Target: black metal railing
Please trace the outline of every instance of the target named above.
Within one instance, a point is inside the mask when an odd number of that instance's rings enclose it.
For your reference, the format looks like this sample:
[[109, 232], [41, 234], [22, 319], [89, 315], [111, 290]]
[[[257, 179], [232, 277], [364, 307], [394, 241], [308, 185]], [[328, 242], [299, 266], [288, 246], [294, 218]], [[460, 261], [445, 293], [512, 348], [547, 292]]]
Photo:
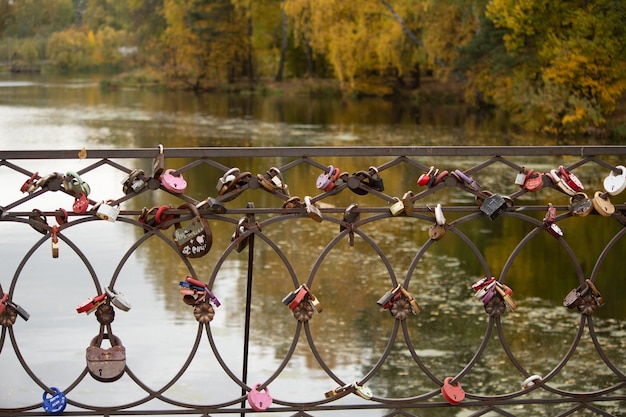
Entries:
[[[23, 249], [14, 270], [4, 270], [1, 281], [0, 364], [14, 360], [27, 376], [16, 381], [40, 390], [44, 397], [30, 401], [0, 401], [0, 416], [22, 416], [61, 413], [68, 415], [233, 415], [264, 411], [290, 416], [329, 415], [454, 415], [461, 406], [468, 416], [523, 414], [524, 407], [558, 407], [552, 415], [619, 415], [626, 401], [624, 361], [605, 354], [607, 339], [598, 337], [593, 315], [606, 303], [622, 304], [615, 294], [602, 294], [599, 283], [623, 278], [603, 275], [606, 259], [618, 248], [626, 226], [625, 205], [614, 201], [626, 185], [626, 169], [618, 163], [626, 154], [625, 146], [501, 147], [414, 147], [176, 148], [0, 151], [0, 173], [3, 177], [1, 208], [4, 246], [15, 240], [8, 225], [27, 224], [42, 235], [29, 248]], [[114, 339], [115, 310], [128, 310], [130, 306], [115, 284], [130, 260], [149, 240], [156, 240], [177, 255], [177, 269], [189, 277], [178, 285], [199, 324], [195, 341], [176, 374], [157, 388], [150, 387], [134, 370], [143, 363], [137, 347], [127, 344], [121, 349], [96, 349], [97, 337]], [[16, 328], [27, 329], [29, 314], [25, 271], [45, 243], [51, 245], [56, 265], [71, 261], [65, 256], [58, 257], [58, 249], [73, 252], [101, 295], [77, 307], [78, 312], [96, 311], [94, 350], [79, 359], [82, 371], [55, 392], [53, 375], [32, 364], [23, 354]], [[345, 240], [353, 247], [356, 238], [372, 251], [368, 257], [386, 273], [385, 292], [371, 301], [372, 308], [390, 311], [380, 355], [365, 365], [357, 381], [343, 379], [320, 347], [320, 337], [311, 327], [323, 304], [349, 305], [352, 299], [345, 291], [325, 300], [318, 291], [319, 270]], [[420, 320], [421, 301], [416, 271], [448, 236], [453, 234], [481, 268], [480, 277], [467, 285], [477, 297], [467, 304], [484, 308], [481, 341], [469, 359], [456, 371], [441, 375], [426, 363], [408, 323]], [[564, 305], [551, 308], [580, 313], [565, 352], [548, 373], [536, 376], [518, 358], [513, 340], [503, 324], [503, 315], [514, 312], [521, 300], [513, 296], [506, 280], [512, 267], [532, 242], [545, 234], [565, 254], [558, 262], [577, 276], [570, 292], [562, 294]], [[263, 301], [253, 295], [257, 243], [269, 246], [291, 291], [272, 302], [294, 317], [293, 338], [281, 348], [277, 368], [254, 386], [249, 381], [251, 319]], [[242, 359], [234, 365], [227, 360], [211, 323], [220, 313], [220, 294], [214, 292], [230, 256], [246, 252]], [[205, 397], [187, 401], [172, 398], [187, 373], [200, 371], [191, 364], [205, 335], [213, 357], [223, 372], [222, 377], [237, 386], [236, 393], [226, 398]], [[106, 220], [135, 230], [132, 246], [117, 259], [106, 258], [114, 271], [110, 280], [99, 276], [90, 252], [81, 248], [81, 230]], [[329, 389], [302, 400], [276, 395], [269, 401], [269, 388], [284, 373], [302, 345], [329, 380]], [[581, 344], [590, 344], [598, 358], [592, 365], [609, 383], [573, 391], [557, 380], [566, 373]], [[599, 220], [593, 227], [607, 228], [612, 237], [604, 244], [591, 239], [593, 259], [583, 261], [559, 225], [573, 217]], [[425, 383], [404, 396], [382, 395], [375, 382], [398, 348], [399, 341], [407, 372]], [[388, 233], [370, 233], [371, 227], [396, 222], [421, 225], [414, 234], [421, 237], [407, 251], [406, 276], [397, 275], [396, 256], [389, 255]], [[332, 224], [320, 246], [310, 245], [294, 259], [288, 254], [290, 243], [271, 232], [296, 222]], [[483, 371], [488, 344], [497, 339], [498, 357], [520, 381], [495, 393], [485, 391], [475, 375]], [[106, 386], [131, 385], [140, 392], [134, 400], [89, 404], [73, 393], [91, 378]], [[503, 264], [497, 269], [474, 236], [464, 228], [472, 223], [497, 231], [517, 243], [502, 256]], [[95, 179], [113, 175], [125, 179], [116, 195], [93, 199]], [[77, 170], [39, 174], [34, 167], [42, 161], [79, 164]], [[513, 236], [500, 219], [513, 219], [525, 225]], [[63, 196], [65, 209], [46, 205], [49, 195]], [[448, 319], [444, 310], [429, 321], [443, 325]], [[45, 274], [52, 280], [63, 280], [56, 266]], [[60, 333], [69, 331], [71, 324], [52, 321]], [[41, 308], [54, 310], [55, 297], [49, 297]], [[22, 387], [14, 385], [4, 399], [18, 394]], [[176, 225], [173, 240], [164, 232]], [[15, 378], [2, 371], [2, 379]], [[211, 262], [202, 261], [210, 251]], [[210, 383], [222, 384], [215, 376]]]

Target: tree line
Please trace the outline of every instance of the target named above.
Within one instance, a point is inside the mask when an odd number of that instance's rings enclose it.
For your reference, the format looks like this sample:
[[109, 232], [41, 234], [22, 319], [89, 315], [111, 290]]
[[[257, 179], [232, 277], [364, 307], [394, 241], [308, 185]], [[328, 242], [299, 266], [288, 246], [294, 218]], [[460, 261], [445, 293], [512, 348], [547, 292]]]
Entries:
[[345, 94], [391, 96], [419, 88], [420, 80], [426, 73], [443, 81], [453, 79], [463, 86], [465, 101], [478, 108], [493, 107], [506, 111], [515, 123], [528, 130], [561, 134], [581, 132], [604, 125], [626, 90], [626, 2], [615, 0], [192, 0], [0, 0], [0, 31], [6, 46], [7, 59], [30, 61], [47, 60], [60, 69], [71, 71], [107, 67], [123, 70], [137, 68], [150, 69], [167, 87], [206, 91], [224, 83], [246, 83], [253, 86], [265, 80], [281, 81], [290, 78], [336, 78]]

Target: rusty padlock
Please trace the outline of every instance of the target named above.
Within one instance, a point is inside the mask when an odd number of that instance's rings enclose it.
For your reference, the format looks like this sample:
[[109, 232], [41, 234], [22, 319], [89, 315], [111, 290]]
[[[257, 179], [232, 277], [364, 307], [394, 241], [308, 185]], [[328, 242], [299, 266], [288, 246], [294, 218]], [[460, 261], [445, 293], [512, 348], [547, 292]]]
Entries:
[[183, 228], [179, 222], [175, 224], [175, 229], [173, 234], [174, 240], [178, 248], [183, 255], [189, 258], [196, 258], [204, 256], [210, 251], [212, 244], [212, 232], [207, 220], [200, 215], [197, 209], [194, 205], [188, 203], [184, 203], [177, 208], [180, 209], [186, 209], [190, 211], [193, 217], [189, 223]]
[[[126, 350], [118, 336], [112, 334], [104, 333], [102, 328], [100, 333], [92, 339], [90, 345], [86, 350], [86, 358], [88, 370], [92, 377], [101, 382], [112, 382], [118, 380], [124, 373], [126, 366]], [[108, 350], [101, 347], [103, 339], [109, 339], [111, 346]]]

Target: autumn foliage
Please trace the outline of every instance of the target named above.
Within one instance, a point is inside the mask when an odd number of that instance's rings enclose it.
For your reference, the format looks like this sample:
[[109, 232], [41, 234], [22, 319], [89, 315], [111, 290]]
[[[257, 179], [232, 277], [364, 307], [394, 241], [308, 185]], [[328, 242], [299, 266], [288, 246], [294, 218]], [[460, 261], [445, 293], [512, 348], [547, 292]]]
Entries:
[[[421, 77], [428, 73], [443, 81], [454, 79], [465, 87], [464, 99], [477, 108], [494, 107], [506, 111], [517, 124], [529, 130], [560, 134], [586, 131], [591, 127], [601, 127], [616, 108], [626, 89], [626, 2], [613, 0], [204, 0], [0, 0], [0, 31], [5, 39], [32, 39], [45, 36], [47, 43], [40, 56], [67, 70], [107, 66], [125, 70], [134, 67], [149, 68], [160, 75], [162, 83], [168, 87], [207, 91], [225, 84], [247, 85], [250, 89], [267, 80], [283, 80], [287, 78], [331, 78], [337, 80], [343, 93], [354, 96], [372, 95], [389, 97], [418, 90]], [[25, 42], [13, 41], [17, 53]]]

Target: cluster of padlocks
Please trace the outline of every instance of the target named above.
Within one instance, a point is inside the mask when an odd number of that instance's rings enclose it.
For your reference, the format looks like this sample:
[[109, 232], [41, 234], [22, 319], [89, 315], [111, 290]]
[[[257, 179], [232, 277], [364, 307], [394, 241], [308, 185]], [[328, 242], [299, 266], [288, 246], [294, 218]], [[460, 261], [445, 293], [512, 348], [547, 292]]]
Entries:
[[[175, 208], [168, 205], [143, 209], [137, 220], [147, 232], [157, 229], [162, 230], [174, 226], [173, 239], [182, 256], [196, 258], [206, 255], [212, 247], [212, 233], [209, 223], [200, 210], [218, 214], [228, 212], [223, 203], [234, 199], [247, 189], [257, 187], [276, 195], [284, 201], [282, 208], [299, 210], [318, 223], [325, 218], [316, 202], [320, 198], [291, 196], [279, 168], [272, 167], [264, 174], [253, 175], [231, 167], [220, 177], [216, 185], [217, 197], [209, 197], [194, 204], [186, 202]], [[104, 293], [88, 299], [77, 307], [77, 313], [95, 313], [101, 329], [92, 340], [86, 352], [87, 368], [95, 380], [112, 383], [123, 375], [125, 368], [125, 349], [120, 339], [112, 333], [110, 325], [116, 315], [113, 307], [128, 312], [132, 306], [121, 292], [107, 286]], [[550, 187], [570, 196], [569, 211], [574, 216], [587, 216], [593, 209], [603, 216], [612, 216], [616, 210], [609, 197], [620, 194], [626, 187], [626, 167], [619, 165], [604, 179], [604, 192], [598, 191], [590, 198], [584, 191], [584, 186], [574, 173], [561, 166], [544, 173], [524, 168], [516, 175], [515, 184], [527, 192], [536, 192], [544, 187]], [[74, 215], [94, 215], [105, 221], [115, 222], [120, 213], [120, 203], [113, 200], [95, 202], [89, 199], [91, 188], [77, 172], [69, 171], [64, 174], [54, 173], [42, 177], [36, 172], [29, 177], [19, 190], [31, 194], [60, 190], [75, 197], [72, 209]], [[514, 205], [513, 198], [484, 190], [468, 172], [440, 170], [432, 166], [418, 177], [416, 185], [428, 188], [451, 186], [459, 187], [474, 195], [482, 213], [493, 220]], [[159, 147], [158, 155], [154, 159], [152, 174], [148, 176], [142, 169], [131, 170], [122, 183], [122, 190], [126, 196], [150, 190], [162, 189], [175, 194], [183, 194], [188, 186], [181, 171], [166, 169], [163, 148]], [[358, 195], [384, 192], [383, 180], [377, 167], [350, 174], [330, 164], [316, 179], [316, 186], [322, 193], [335, 193], [347, 188]], [[220, 302], [204, 282], [187, 275], [184, 281], [179, 282], [183, 302], [194, 307], [194, 316], [199, 323], [206, 324], [211, 321]], [[490, 316], [498, 316], [517, 307], [512, 298], [513, 290], [493, 277], [484, 277], [472, 285], [476, 298], [481, 301]], [[376, 303], [399, 321], [420, 312], [418, 302], [401, 284], [387, 291]], [[321, 302], [304, 283], [281, 299], [299, 322], [307, 322], [316, 313], [322, 313]], [[589, 315], [603, 304], [602, 296], [592, 281], [587, 279], [584, 285], [572, 290], [564, 299], [563, 305]], [[56, 225], [50, 226], [42, 211], [35, 209], [29, 217], [30, 225], [41, 234], [50, 234], [53, 258], [59, 257], [58, 235], [70, 218], [67, 210], [60, 208], [55, 211]], [[17, 315], [28, 321], [29, 314], [0, 289], [0, 324], [5, 327], [14, 325]], [[407, 190], [402, 197], [392, 197], [388, 204], [391, 216], [413, 216], [417, 194]], [[68, 402], [59, 388], [51, 387], [44, 393], [42, 406], [48, 414], [61, 414]], [[268, 387], [257, 384], [248, 393], [248, 402], [255, 411], [263, 411], [272, 405]], [[250, 234], [246, 232], [259, 226], [244, 216], [238, 223], [231, 239], [239, 253], [246, 248]], [[459, 382], [448, 376], [441, 388], [442, 395], [451, 405], [461, 404], [465, 394]], [[441, 203], [433, 209], [435, 223], [429, 228], [429, 239], [440, 240], [448, 227]], [[348, 230], [352, 246], [354, 225], [360, 218], [359, 206], [355, 203], [345, 209], [339, 231]], [[373, 396], [369, 388], [355, 382], [325, 393], [327, 398], [347, 392], [352, 392], [367, 400]], [[555, 207], [550, 204], [543, 221], [546, 231], [558, 239], [564, 232], [558, 227]], [[542, 377], [534, 375], [522, 384], [527, 389]], [[100, 346], [105, 338], [111, 342], [111, 348], [105, 349]], [[180, 219], [185, 216], [191, 218], [185, 226]]]

